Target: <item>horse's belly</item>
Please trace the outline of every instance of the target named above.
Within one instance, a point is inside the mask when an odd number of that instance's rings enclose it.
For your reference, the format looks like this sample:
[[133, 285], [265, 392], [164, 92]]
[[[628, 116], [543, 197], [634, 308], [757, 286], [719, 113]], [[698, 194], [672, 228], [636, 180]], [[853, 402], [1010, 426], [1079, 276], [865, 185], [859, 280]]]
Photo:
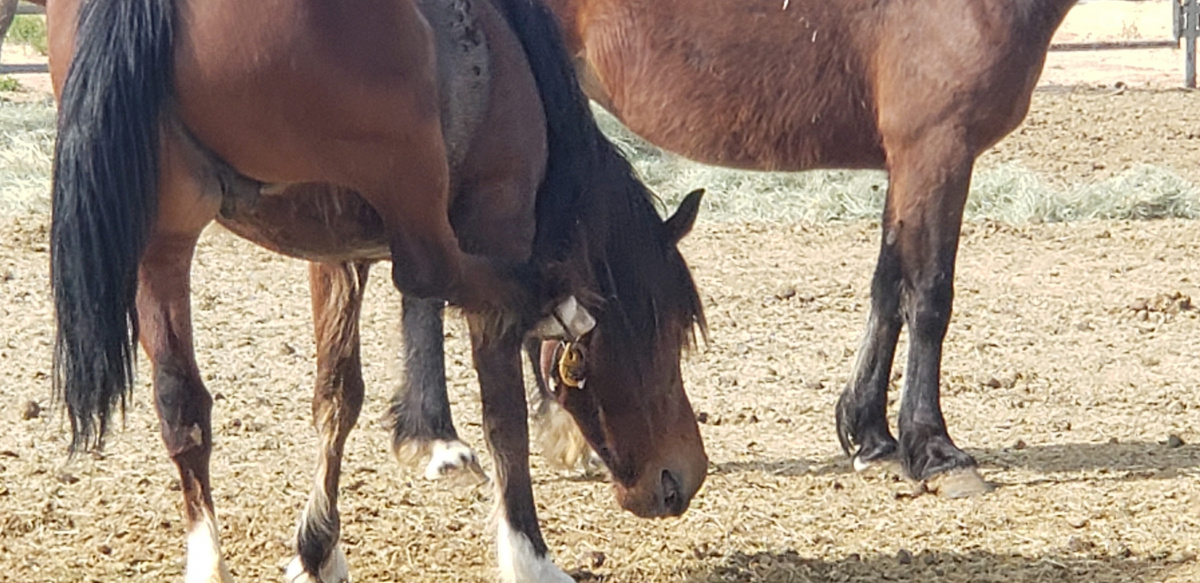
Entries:
[[259, 196], [249, 200], [241, 198], [226, 198], [218, 222], [234, 233], [275, 252], [310, 261], [332, 262], [381, 260], [391, 257], [381, 218], [360, 196], [351, 191], [318, 184], [302, 184], [287, 187], [281, 194]]

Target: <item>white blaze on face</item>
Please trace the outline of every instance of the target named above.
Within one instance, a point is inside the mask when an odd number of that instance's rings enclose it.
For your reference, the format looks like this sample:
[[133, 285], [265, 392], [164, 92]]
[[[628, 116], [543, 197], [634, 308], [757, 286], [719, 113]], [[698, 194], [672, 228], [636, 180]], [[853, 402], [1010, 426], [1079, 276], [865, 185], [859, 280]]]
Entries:
[[525, 535], [513, 529], [504, 516], [504, 510], [501, 505], [501, 517], [498, 522], [497, 541], [497, 554], [501, 579], [505, 583], [574, 583], [573, 579], [556, 566], [547, 556], [538, 557], [534, 551], [532, 544]]
[[221, 555], [217, 528], [214, 517], [206, 511], [201, 519], [193, 524], [187, 538], [186, 553], [185, 583], [233, 583], [233, 579]]

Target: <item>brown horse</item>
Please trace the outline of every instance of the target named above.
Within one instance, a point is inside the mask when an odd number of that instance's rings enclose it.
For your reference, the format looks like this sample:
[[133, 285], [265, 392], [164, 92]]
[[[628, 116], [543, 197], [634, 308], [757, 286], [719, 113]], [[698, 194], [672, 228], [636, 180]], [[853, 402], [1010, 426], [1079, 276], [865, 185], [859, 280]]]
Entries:
[[[543, 0], [558, 17], [585, 92], [635, 132], [657, 146], [709, 164], [757, 170], [796, 171], [819, 168], [882, 168], [889, 172], [890, 185], [882, 217], [882, 244], [872, 285], [872, 304], [857, 362], [836, 409], [837, 430], [843, 448], [858, 469], [898, 458], [906, 474], [952, 496], [985, 490], [974, 459], [956, 446], [948, 433], [939, 402], [942, 345], [951, 314], [954, 269], [963, 209], [975, 158], [1015, 128], [1025, 115], [1053, 33], [1076, 0]], [[906, 323], [911, 338], [899, 416], [899, 441], [889, 431], [886, 411], [888, 386], [899, 332]]]
[[336, 500], [343, 446], [363, 403], [356, 320], [367, 261], [392, 259], [394, 283], [408, 297], [447, 300], [466, 311], [482, 395], [484, 431], [495, 461], [499, 516], [499, 558], [505, 580], [570, 580], [548, 560], [532, 500], [520, 348], [527, 332], [565, 336], [586, 348], [586, 383], [562, 400], [613, 473], [619, 503], [639, 516], [680, 515], [704, 479], [707, 463], [695, 418], [682, 387], [678, 358], [704, 317], [689, 270], [675, 246], [695, 221], [698, 194], [665, 223], [656, 213], [653, 198], [594, 124], [550, 13], [526, 0], [366, 0], [332, 3], [321, 0], [273, 0], [248, 4], [229, 0], [53, 0], [48, 7], [52, 71], [61, 107], [54, 168], [51, 271], [56, 313], [55, 387], [72, 420], [73, 450], [102, 445], [113, 406], [126, 402], [138, 338], [153, 364], [155, 398], [165, 445], [180, 473], [188, 528], [187, 580], [229, 580], [219, 547], [209, 476], [212, 400], [201, 379], [193, 349], [188, 289], [191, 258], [201, 230], [215, 219], [268, 248], [319, 262], [312, 271], [315, 328], [321, 363], [313, 410], [321, 444], [314, 488], [298, 527], [296, 556], [287, 572], [292, 581], [341, 581], [347, 579]]

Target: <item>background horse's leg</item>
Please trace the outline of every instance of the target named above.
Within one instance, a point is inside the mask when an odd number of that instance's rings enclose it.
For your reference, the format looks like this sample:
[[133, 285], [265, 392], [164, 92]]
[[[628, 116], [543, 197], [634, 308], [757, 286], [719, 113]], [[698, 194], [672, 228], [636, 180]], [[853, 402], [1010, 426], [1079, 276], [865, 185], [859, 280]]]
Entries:
[[[892, 309], [898, 306], [908, 327], [910, 339], [898, 425], [900, 461], [909, 477], [930, 482], [931, 487], [948, 496], [963, 496], [988, 489], [975, 470], [976, 461], [956, 446], [949, 436], [940, 406], [940, 367], [943, 343], [952, 311], [954, 270], [963, 210], [967, 196], [974, 159], [967, 141], [959, 134], [963, 131], [946, 124], [925, 130], [920, 137], [902, 145], [889, 144], [890, 189], [883, 224], [881, 261], [875, 293], [899, 295], [899, 300], [876, 300]], [[875, 379], [880, 386], [886, 386], [887, 378]], [[871, 405], [882, 409], [882, 402]]]
[[[137, 301], [141, 342], [153, 365], [155, 401], [165, 447], [179, 471], [187, 530], [186, 582], [231, 582], [232, 578], [221, 554], [210, 483], [209, 462], [212, 449], [211, 411], [213, 401], [201, 378], [194, 354], [189, 294], [190, 268], [195, 246], [202, 229], [216, 213], [219, 202], [216, 198], [204, 198], [198, 192], [178, 181], [164, 179], [156, 224], [140, 262]], [[180, 166], [168, 167], [167, 175]]]
[[318, 461], [312, 492], [298, 525], [296, 556], [285, 571], [288, 582], [338, 583], [350, 580], [346, 558], [339, 546], [340, 524], [337, 504], [342, 455], [347, 437], [357, 421], [365, 397], [361, 370], [359, 323], [363, 294], [370, 265], [365, 262], [332, 264], [310, 263], [310, 283], [318, 365], [317, 379], [312, 406], [314, 423], [319, 435]]
[[446, 384], [443, 326], [444, 301], [440, 299], [421, 299], [404, 296], [402, 300], [402, 323], [404, 350], [404, 379], [400, 388], [393, 396], [389, 413], [393, 431], [393, 452], [402, 463], [413, 463], [427, 452], [432, 455], [424, 474], [427, 479], [436, 479], [456, 471], [467, 470], [477, 478], [486, 479], [475, 452], [459, 439], [452, 418]]
[[18, 0], [0, 0], [0, 49], [2, 49], [5, 38], [10, 27], [15, 17], [18, 6]]
[[[836, 407], [836, 419], [839, 440], [845, 453], [851, 456], [856, 470], [862, 471], [873, 465], [886, 465], [894, 461], [898, 446], [888, 427], [887, 412], [887, 395], [897, 342], [902, 324], [900, 312], [901, 286], [900, 260], [895, 245], [886, 241], [882, 244], [873, 280], [870, 312], [850, 381], [840, 397]], [[893, 200], [889, 195], [888, 204]]]
[[521, 337], [512, 330], [496, 332], [485, 316], [468, 315], [474, 362], [478, 373], [482, 399], [484, 433], [495, 463], [495, 481], [497, 488], [497, 556], [502, 579], [505, 583], [528, 582], [569, 582], [574, 581], [547, 558], [547, 548], [541, 534], [534, 503], [528, 462], [529, 454], [528, 415], [521, 366]]

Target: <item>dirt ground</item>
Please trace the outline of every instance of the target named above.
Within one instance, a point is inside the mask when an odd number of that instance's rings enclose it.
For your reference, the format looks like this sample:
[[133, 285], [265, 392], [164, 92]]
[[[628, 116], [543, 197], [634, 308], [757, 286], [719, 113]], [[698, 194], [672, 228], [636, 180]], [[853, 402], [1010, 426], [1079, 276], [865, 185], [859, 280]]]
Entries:
[[[1200, 299], [1200, 226], [1186, 220], [1013, 226], [987, 222], [966, 225], [960, 254], [955, 314], [945, 346], [943, 404], [952, 436], [979, 460], [995, 491], [966, 501], [916, 495], [890, 475], [855, 474], [841, 457], [833, 430], [833, 405], [849, 373], [865, 314], [878, 237], [875, 223], [820, 225], [702, 222], [684, 245], [707, 307], [712, 339], [686, 361], [685, 376], [712, 462], [706, 485], [684, 518], [645, 522], [619, 510], [606, 483], [550, 468], [535, 454], [532, 469], [544, 532], [559, 565], [586, 579], [620, 582], [867, 581], [1200, 581], [1200, 457], [1200, 313], [1186, 298]], [[145, 364], [126, 420], [102, 458], [65, 459], [65, 424], [51, 408], [48, 380], [52, 326], [47, 280], [46, 217], [0, 218], [0, 403], [0, 581], [178, 581], [182, 570], [183, 533], [177, 479], [159, 441]], [[216, 401], [213, 475], [224, 552], [239, 581], [278, 580], [311, 479], [316, 440], [308, 421], [313, 358], [305, 267], [213, 229], [202, 240], [193, 274], [198, 359]], [[488, 487], [428, 482], [391, 459], [381, 417], [398, 377], [398, 299], [382, 266], [372, 280], [363, 319], [367, 406], [348, 447], [341, 502], [344, 543], [356, 581], [486, 581], [495, 579]], [[1180, 64], [1161, 60], [1151, 83], [1107, 71], [1069, 89], [1079, 71], [1063, 63], [1053, 54], [1025, 125], [981, 159], [980, 166], [1016, 161], [1063, 185], [1100, 180], [1142, 163], [1168, 167], [1200, 185], [1200, 113], [1196, 93], [1174, 90]], [[450, 319], [448, 365], [455, 416], [466, 441], [482, 450], [478, 401], [460, 319]], [[22, 419], [28, 401], [39, 403], [42, 415]], [[1163, 2], [1130, 4], [1154, 16]]]

